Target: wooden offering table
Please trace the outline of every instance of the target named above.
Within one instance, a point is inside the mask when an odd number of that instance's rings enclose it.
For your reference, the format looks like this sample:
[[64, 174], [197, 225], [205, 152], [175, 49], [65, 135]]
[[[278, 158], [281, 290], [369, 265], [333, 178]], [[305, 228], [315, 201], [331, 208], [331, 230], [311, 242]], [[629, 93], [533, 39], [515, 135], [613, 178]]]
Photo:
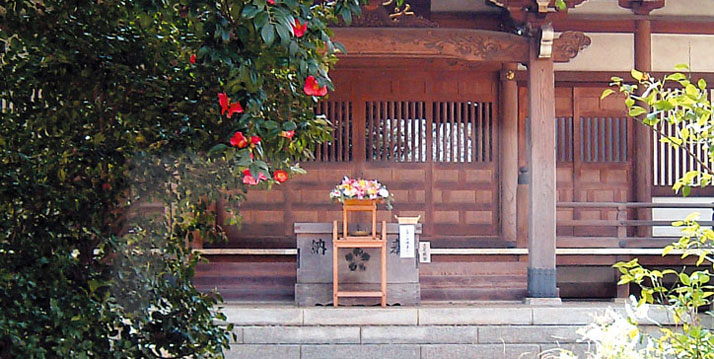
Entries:
[[[343, 204], [343, 224], [342, 237], [338, 230], [337, 220], [333, 222], [333, 305], [337, 308], [340, 297], [379, 297], [381, 300], [381, 306], [386, 308], [387, 286], [386, 245], [387, 241], [386, 228], [386, 221], [382, 221], [381, 233], [378, 237], [376, 229], [377, 207], [376, 208], [377, 200], [345, 200]], [[339, 248], [353, 249], [353, 253], [347, 255], [357, 255], [356, 250], [363, 251], [363, 248], [379, 248], [380, 252], [380, 291], [358, 290], [351, 290], [339, 291], [339, 273], [338, 268]], [[371, 215], [371, 235], [350, 235], [348, 228], [348, 220], [350, 212], [369, 212]]]

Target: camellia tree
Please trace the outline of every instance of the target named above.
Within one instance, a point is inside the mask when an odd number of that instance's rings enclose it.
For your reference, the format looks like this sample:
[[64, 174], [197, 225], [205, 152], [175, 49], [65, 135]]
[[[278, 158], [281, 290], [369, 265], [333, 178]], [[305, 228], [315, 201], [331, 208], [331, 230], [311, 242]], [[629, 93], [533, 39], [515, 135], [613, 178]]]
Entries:
[[341, 47], [331, 41], [327, 24], [340, 18], [347, 23], [359, 12], [359, 0], [323, 2], [288, 0], [10, 0], [0, 3], [0, 289], [0, 358], [71, 358], [220, 357], [229, 344], [231, 327], [214, 324], [224, 317], [213, 308], [220, 296], [198, 292], [190, 282], [201, 257], [188, 246], [198, 235], [204, 240], [218, 240], [223, 237], [211, 206], [218, 198], [239, 202], [249, 188], [285, 182], [301, 171], [297, 163], [311, 154], [315, 145], [329, 138], [329, 122], [314, 115], [314, 104], [333, 87], [327, 73]]

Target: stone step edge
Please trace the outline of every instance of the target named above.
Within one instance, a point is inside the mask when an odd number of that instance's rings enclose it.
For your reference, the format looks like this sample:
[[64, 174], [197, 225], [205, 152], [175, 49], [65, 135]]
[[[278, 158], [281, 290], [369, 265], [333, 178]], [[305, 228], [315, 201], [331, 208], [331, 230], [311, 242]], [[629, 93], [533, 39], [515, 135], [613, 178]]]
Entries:
[[[278, 306], [272, 307], [238, 306], [224, 306], [223, 312], [227, 317], [227, 322], [242, 326], [259, 326], [272, 325], [295, 326], [369, 326], [398, 325], [417, 326], [442, 325], [585, 325], [591, 323], [594, 314], [602, 314], [609, 306], [580, 307], [560, 306], [547, 307], [520, 305], [509, 306], [455, 307], [450, 306], [385, 308], [361, 307], [334, 308], [330, 307], [311, 307], [307, 308]], [[643, 325], [659, 324], [664, 325], [674, 325], [674, 318], [661, 307], [651, 307], [649, 317], [654, 321], [642, 321]], [[622, 315], [626, 313], [623, 305], [614, 304], [609, 307]]]

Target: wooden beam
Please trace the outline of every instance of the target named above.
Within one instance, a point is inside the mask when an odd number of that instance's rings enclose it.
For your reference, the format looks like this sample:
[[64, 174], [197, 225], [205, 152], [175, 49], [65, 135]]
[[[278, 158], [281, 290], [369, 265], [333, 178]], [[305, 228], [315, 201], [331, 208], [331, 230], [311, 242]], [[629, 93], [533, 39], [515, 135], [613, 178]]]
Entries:
[[[652, 132], [650, 128], [640, 123], [635, 123], [634, 130], [634, 145], [632, 148], [637, 149], [634, 154], [635, 167], [633, 172], [634, 180], [634, 189], [633, 187], [634, 199], [638, 202], [652, 202], [653, 171], [652, 167], [653, 163], [652, 136]], [[635, 56], [635, 68], [644, 72], [649, 72], [652, 70], [651, 31], [651, 24], [649, 20], [637, 20], [634, 44]], [[647, 209], [639, 209], [637, 212], [637, 219], [644, 220], [651, 220], [651, 210]], [[640, 236], [645, 237], [651, 236], [652, 228], [638, 228], [636, 233]], [[638, 89], [640, 95], [644, 89]]]
[[467, 29], [413, 28], [333, 28], [335, 40], [343, 44], [347, 50], [346, 57], [369, 57], [412, 58], [427, 57], [461, 59], [467, 61], [504, 62], [526, 62], [528, 58], [528, 38], [502, 32]]
[[502, 116], [501, 127], [501, 166], [500, 170], [501, 200], [501, 231], [504, 240], [508, 242], [517, 242], [517, 203], [516, 199], [518, 171], [518, 88], [515, 78], [516, 64], [504, 64], [501, 79]]
[[539, 47], [538, 41], [532, 40], [528, 67], [528, 85], [530, 130], [527, 151], [530, 180], [529, 199], [529, 231], [528, 248], [530, 254], [528, 260], [528, 297], [552, 298], [557, 297], [556, 278], [556, 169], [555, 146], [555, 96], [553, 58], [538, 58], [537, 51]]

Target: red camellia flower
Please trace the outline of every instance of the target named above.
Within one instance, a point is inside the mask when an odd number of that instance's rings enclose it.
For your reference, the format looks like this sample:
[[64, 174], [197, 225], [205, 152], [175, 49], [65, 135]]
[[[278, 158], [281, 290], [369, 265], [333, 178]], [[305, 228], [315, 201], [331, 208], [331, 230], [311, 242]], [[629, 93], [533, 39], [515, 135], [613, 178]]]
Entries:
[[295, 130], [292, 130], [288, 131], [282, 131], [280, 135], [281, 136], [290, 139], [292, 139], [294, 135]]
[[194, 54], [193, 53], [190, 57], [190, 62], [191, 64], [195, 64], [196, 62], [196, 55]]
[[251, 136], [250, 140], [253, 145], [257, 145], [261, 142], [261, 138], [258, 136]]
[[307, 95], [312, 96], [325, 96], [327, 93], [327, 87], [325, 86], [320, 87], [315, 77], [311, 75], [306, 78], [304, 87], [304, 91]]
[[234, 113], [241, 113], [244, 111], [240, 103], [238, 102], [233, 103], [229, 103], [229, 97], [224, 93], [218, 93], [219, 101], [221, 108], [221, 114], [226, 114], [229, 119]]
[[247, 169], [243, 171], [244, 176], [242, 182], [245, 184], [252, 185], [256, 185], [262, 180], [266, 180], [268, 179], [261, 171], [258, 175], [258, 179], [256, 180], [251, 174], [249, 169]]
[[273, 177], [277, 182], [282, 183], [286, 182], [288, 179], [288, 175], [285, 171], [281, 170], [277, 170], [273, 172]]
[[230, 144], [235, 147], [242, 148], [246, 147], [248, 145], [248, 141], [240, 131], [236, 131], [230, 140]]
[[304, 36], [305, 33], [307, 29], [308, 23], [301, 24], [298, 19], [295, 19], [295, 24], [293, 25], [292, 26], [295, 37], [299, 38], [303, 36]]
[[227, 95], [224, 93], [218, 93], [219, 100], [219, 104], [220, 104], [222, 110], [221, 114], [224, 114], [228, 108], [229, 104], [229, 100]]
[[235, 113], [241, 113], [244, 111], [240, 103], [238, 102], [230, 104], [230, 105], [227, 112], [227, 117], [229, 118]]

